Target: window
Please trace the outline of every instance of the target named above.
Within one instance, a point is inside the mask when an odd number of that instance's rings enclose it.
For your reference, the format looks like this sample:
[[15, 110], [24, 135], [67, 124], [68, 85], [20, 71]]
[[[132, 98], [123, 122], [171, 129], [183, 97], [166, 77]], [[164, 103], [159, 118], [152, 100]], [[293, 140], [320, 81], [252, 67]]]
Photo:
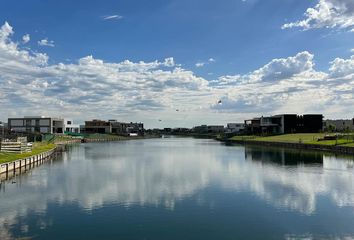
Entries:
[[73, 123], [71, 121], [67, 121], [67, 124], [70, 125]]

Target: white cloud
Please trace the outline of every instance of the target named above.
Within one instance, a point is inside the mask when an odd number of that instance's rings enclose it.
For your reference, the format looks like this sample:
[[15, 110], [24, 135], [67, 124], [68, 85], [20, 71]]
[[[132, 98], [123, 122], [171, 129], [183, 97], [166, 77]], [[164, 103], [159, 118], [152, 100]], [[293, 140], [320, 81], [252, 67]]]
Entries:
[[204, 66], [206, 64], [203, 62], [199, 62], [194, 65], [199, 68]]
[[209, 58], [208, 61], [211, 62], [215, 62], [215, 59], [213, 58]]
[[346, 29], [350, 31], [354, 31], [354, 1], [350, 0], [319, 0], [318, 4], [313, 8], [307, 8], [305, 15], [305, 19], [289, 23], [283, 24], [282, 29], [297, 27], [301, 28], [305, 30], [316, 28], [335, 28]]
[[164, 62], [164, 65], [168, 67], [174, 67], [175, 65], [174, 58], [172, 57], [168, 57], [170, 58], [166, 58]]
[[[155, 119], [163, 117], [165, 126], [193, 126], [202, 122], [211, 124], [222, 123], [231, 119], [240, 120], [262, 113], [263, 115], [282, 112], [296, 111], [300, 113], [309, 112], [322, 112], [328, 117], [349, 117], [354, 101], [354, 56], [348, 59], [338, 58], [333, 60], [327, 73], [314, 70], [314, 55], [305, 51], [286, 58], [273, 59], [258, 69], [246, 74], [226, 75], [210, 81], [198, 76], [193, 72], [182, 68], [172, 57], [159, 61], [143, 62], [145, 61], [134, 62], [127, 60], [120, 62], [109, 62], [89, 56], [80, 58], [77, 62], [48, 64], [48, 56], [44, 53], [35, 53], [28, 49], [23, 49], [10, 39], [13, 32], [11, 25], [5, 23], [0, 30], [0, 62], [5, 63], [0, 65], [0, 104], [4, 117], [27, 115], [35, 113], [39, 115], [66, 115], [81, 120], [103, 116], [103, 118], [117, 118], [123, 120], [145, 121], [147, 127], [160, 127]], [[223, 101], [223, 105], [214, 105], [219, 98]]]
[[118, 20], [123, 18], [123, 16], [119, 15], [106, 15], [108, 16], [103, 16], [102, 19], [105, 20]]
[[54, 46], [54, 41], [50, 40], [50, 41], [46, 38], [44, 39], [43, 39], [39, 41], [38, 40], [38, 45], [43, 46], [54, 47], [55, 45]]
[[354, 53], [354, 48], [349, 51], [352, 53]]
[[25, 44], [29, 42], [30, 40], [30, 35], [28, 34], [24, 35], [22, 38], [22, 42]]
[[343, 78], [344, 77], [351, 79], [353, 79], [352, 78], [354, 74], [354, 55], [349, 59], [336, 58], [334, 61], [331, 62], [330, 71], [331, 76], [336, 78], [341, 77]]
[[7, 23], [9, 22], [5, 22], [3, 26], [1, 27], [0, 32], [0, 40], [1, 42], [5, 42], [6, 44], [6, 40], [7, 42], [9, 36], [11, 36], [14, 32], [13, 33], [13, 28]]

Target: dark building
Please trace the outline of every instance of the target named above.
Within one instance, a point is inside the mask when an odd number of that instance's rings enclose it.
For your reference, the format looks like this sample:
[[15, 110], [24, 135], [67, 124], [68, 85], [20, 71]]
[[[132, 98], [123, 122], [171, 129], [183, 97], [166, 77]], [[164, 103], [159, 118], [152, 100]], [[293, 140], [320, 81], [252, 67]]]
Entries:
[[96, 119], [95, 119], [91, 121], [85, 121], [85, 127], [84, 132], [87, 133], [112, 133], [112, 126], [110, 122]]
[[319, 114], [307, 114], [303, 115], [289, 114], [283, 114], [281, 115], [276, 115], [268, 117], [252, 118], [254, 119], [245, 120], [245, 129], [246, 133], [251, 134], [277, 134], [300, 133], [314, 133], [322, 131], [322, 123], [323, 115]]

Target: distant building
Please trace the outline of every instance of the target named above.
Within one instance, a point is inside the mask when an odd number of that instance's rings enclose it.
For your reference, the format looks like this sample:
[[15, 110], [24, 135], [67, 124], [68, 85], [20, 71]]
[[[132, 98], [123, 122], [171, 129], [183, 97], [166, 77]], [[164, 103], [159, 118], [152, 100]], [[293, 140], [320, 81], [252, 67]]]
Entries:
[[97, 119], [94, 119], [90, 121], [85, 121], [85, 127], [84, 129], [85, 133], [112, 133], [112, 126], [111, 122]]
[[112, 133], [122, 135], [127, 135], [131, 136], [140, 135], [144, 135], [144, 127], [143, 123], [132, 123], [134, 122], [127, 123], [123, 122], [119, 122], [115, 120], [109, 120], [112, 126]]
[[283, 114], [266, 117], [262, 117], [245, 120], [245, 131], [250, 134], [275, 134], [298, 133], [315, 133], [321, 131], [323, 125], [322, 123], [323, 115], [319, 114], [307, 114], [303, 115], [289, 114]]
[[106, 121], [95, 119], [91, 121], [85, 121], [85, 125], [83, 131], [86, 133], [101, 133], [112, 134], [127, 135], [131, 136], [136, 135], [143, 135], [144, 133], [144, 127], [143, 123], [135, 123], [131, 122], [129, 123], [119, 122], [115, 120], [110, 120]]
[[200, 134], [215, 133], [221, 133], [225, 132], [225, 129], [223, 125], [199, 125], [201, 126], [196, 126], [191, 129], [191, 132]]
[[354, 118], [352, 119], [348, 119], [330, 120], [324, 120], [323, 123], [323, 129], [326, 130], [344, 131], [354, 131]]
[[7, 123], [1, 122], [0, 120], [0, 136], [3, 137], [7, 131]]
[[244, 123], [227, 123], [227, 126], [225, 130], [226, 133], [239, 133], [243, 131], [245, 127]]
[[207, 126], [208, 130], [208, 133], [223, 133], [225, 130], [223, 125], [209, 125]]
[[197, 126], [193, 127], [192, 132], [201, 134], [205, 134], [208, 133], [208, 126], [206, 125], [199, 125], [201, 126]]

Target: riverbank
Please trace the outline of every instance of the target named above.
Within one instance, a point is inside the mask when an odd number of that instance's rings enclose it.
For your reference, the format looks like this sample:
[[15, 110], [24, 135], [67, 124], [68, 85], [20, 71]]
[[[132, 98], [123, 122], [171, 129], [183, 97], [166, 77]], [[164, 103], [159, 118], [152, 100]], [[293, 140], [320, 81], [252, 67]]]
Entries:
[[273, 136], [264, 137], [256, 136], [235, 136], [231, 138], [218, 138], [218, 140], [225, 142], [228, 144], [257, 145], [268, 146], [283, 147], [296, 149], [315, 150], [347, 154], [354, 154], [354, 135], [342, 135], [336, 139], [327, 140], [323, 140], [326, 134], [322, 133], [307, 133], [305, 134], [288, 134]]
[[12, 153], [0, 152], [0, 164], [15, 161], [21, 159], [27, 158], [52, 150], [56, 148], [56, 144], [52, 143], [42, 142], [37, 142], [33, 144], [33, 147], [31, 152], [19, 153]]

